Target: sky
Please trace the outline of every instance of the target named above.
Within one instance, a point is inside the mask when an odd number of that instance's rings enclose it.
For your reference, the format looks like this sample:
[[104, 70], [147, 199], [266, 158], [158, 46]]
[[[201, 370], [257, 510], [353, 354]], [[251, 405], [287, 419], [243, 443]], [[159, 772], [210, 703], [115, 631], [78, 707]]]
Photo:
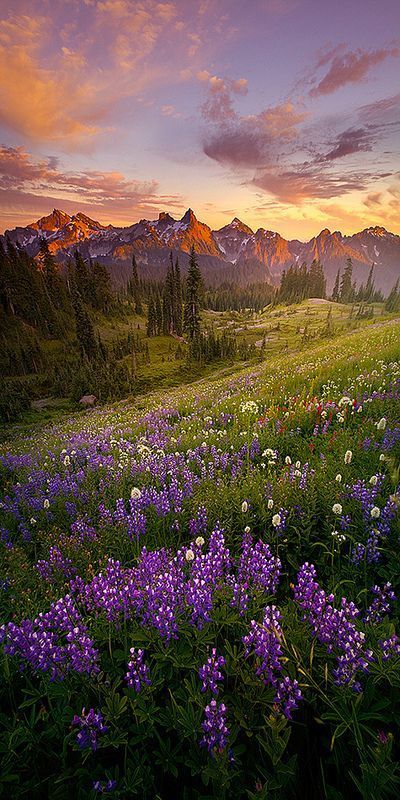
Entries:
[[129, 225], [142, 218], [155, 219], [160, 211], [168, 211], [178, 219], [188, 207], [214, 230], [238, 217], [254, 229], [261, 227], [278, 231], [287, 238], [308, 239], [326, 227], [347, 234], [378, 224], [400, 234], [400, 0], [210, 0], [141, 0], [2, 0], [0, 7], [0, 231], [27, 224], [57, 208], [72, 214], [80, 211], [104, 224]]

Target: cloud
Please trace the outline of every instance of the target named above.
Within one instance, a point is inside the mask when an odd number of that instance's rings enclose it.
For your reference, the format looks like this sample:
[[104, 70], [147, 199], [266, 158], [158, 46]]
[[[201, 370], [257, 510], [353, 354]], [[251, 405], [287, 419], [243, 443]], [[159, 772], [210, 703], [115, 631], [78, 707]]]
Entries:
[[172, 71], [178, 71], [172, 59], [166, 69], [165, 59], [151, 57], [160, 39], [166, 40], [171, 48], [177, 44], [169, 35], [177, 21], [178, 12], [175, 3], [150, 1], [133, 3], [128, 0], [102, 0], [96, 3], [86, 3], [84, 24], [66, 22], [62, 4], [56, 4], [54, 13], [46, 17], [34, 13], [34, 5], [30, 15], [11, 14], [5, 19], [0, 20], [0, 123], [9, 130], [36, 141], [56, 142], [71, 150], [88, 149], [101, 133], [109, 132], [114, 109], [121, 100], [137, 95], [154, 83], [162, 84], [170, 79]]
[[207, 96], [201, 107], [201, 112], [204, 119], [214, 123], [218, 123], [233, 119], [237, 116], [233, 106], [233, 96], [246, 95], [248, 91], [248, 84], [247, 79], [243, 78], [237, 80], [219, 77], [216, 75], [211, 75], [206, 69], [197, 73], [197, 77], [199, 81], [206, 84], [207, 90]]
[[370, 151], [372, 150], [372, 140], [371, 133], [361, 127], [360, 129], [349, 129], [339, 134], [331, 150], [323, 156], [323, 161], [333, 161], [339, 158], [358, 153]]
[[98, 170], [64, 171], [60, 168], [58, 160], [51, 157], [35, 159], [22, 148], [1, 146], [0, 151], [0, 189], [3, 207], [17, 209], [35, 208], [39, 211], [57, 204], [76, 211], [81, 205], [95, 213], [103, 212], [103, 219], [106, 214], [108, 220], [119, 214], [132, 219], [132, 215], [142, 215], [146, 209], [150, 211], [165, 206], [182, 208], [182, 198], [176, 195], [166, 196], [160, 195], [157, 180], [143, 181], [127, 178], [117, 171], [102, 172]]
[[295, 203], [301, 202], [306, 199], [324, 199], [343, 195], [355, 190], [364, 190], [368, 184], [366, 176], [357, 173], [335, 174], [329, 173], [321, 174], [321, 170], [312, 164], [306, 163], [291, 169], [279, 169], [274, 172], [266, 171], [259, 171], [252, 180], [253, 185], [272, 194], [282, 202]]
[[208, 131], [203, 140], [203, 151], [211, 158], [225, 165], [229, 165], [235, 169], [258, 167], [268, 164], [277, 158], [278, 152], [296, 136], [298, 127], [307, 117], [307, 113], [301, 110], [297, 110], [290, 101], [276, 106], [271, 106], [265, 109], [257, 115], [239, 117], [232, 108], [231, 113], [222, 114], [218, 117], [213, 116], [212, 121], [223, 122], [214, 130]]
[[352, 51], [343, 49], [343, 44], [339, 46], [318, 60], [316, 67], [320, 67], [330, 62], [329, 69], [321, 80], [309, 92], [310, 96], [314, 97], [331, 94], [340, 88], [348, 84], [359, 83], [365, 79], [372, 68], [390, 57], [399, 57], [400, 51], [397, 46], [386, 47], [370, 51], [359, 49]]
[[367, 124], [371, 124], [376, 123], [381, 124], [394, 122], [398, 124], [400, 115], [400, 92], [396, 94], [385, 98], [382, 98], [371, 103], [363, 106], [358, 110], [359, 118]]

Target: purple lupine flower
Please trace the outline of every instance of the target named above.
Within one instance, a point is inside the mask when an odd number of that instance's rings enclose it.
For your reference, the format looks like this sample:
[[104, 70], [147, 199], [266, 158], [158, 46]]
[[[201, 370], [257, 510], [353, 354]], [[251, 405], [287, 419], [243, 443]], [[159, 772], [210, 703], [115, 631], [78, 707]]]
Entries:
[[4, 644], [4, 652], [10, 655], [17, 655], [21, 660], [21, 669], [27, 664], [35, 671], [50, 673], [51, 680], [63, 679], [68, 672], [75, 672], [92, 675], [98, 672], [98, 653], [71, 596], [67, 594], [65, 597], [52, 604], [49, 611], [41, 614], [34, 620], [23, 620], [19, 626], [11, 622], [0, 629], [0, 639]]
[[77, 743], [80, 749], [84, 749], [89, 746], [93, 751], [97, 750], [98, 744], [98, 736], [106, 732], [108, 729], [104, 722], [103, 717], [100, 711], [96, 713], [92, 707], [86, 715], [85, 708], [82, 708], [81, 716], [75, 715], [73, 718], [71, 725], [79, 727], [76, 738]]
[[379, 640], [378, 643], [382, 651], [382, 660], [386, 661], [395, 656], [398, 655], [400, 656], [400, 639], [398, 635], [394, 633], [391, 637], [385, 640]]
[[94, 790], [99, 793], [103, 793], [104, 794], [113, 791], [117, 786], [117, 781], [113, 779], [110, 779], [105, 783], [99, 780], [93, 781], [92, 786]]
[[199, 669], [199, 676], [202, 681], [201, 691], [204, 692], [208, 689], [215, 695], [219, 694], [218, 693], [219, 688], [216, 682], [225, 680], [220, 670], [225, 666], [226, 662], [224, 656], [217, 656], [216, 648], [212, 648], [211, 657], [208, 658], [206, 663]]
[[66, 578], [71, 578], [76, 573], [76, 569], [73, 564], [70, 558], [64, 556], [58, 547], [50, 547], [48, 560], [40, 559], [35, 566], [42, 578], [48, 582], [52, 581], [58, 575], [62, 575]]
[[392, 589], [392, 584], [388, 582], [381, 587], [377, 585], [373, 586], [371, 590], [374, 596], [374, 599], [368, 608], [363, 619], [364, 623], [379, 623], [382, 619], [384, 615], [390, 613], [391, 605], [397, 599]]
[[140, 691], [143, 685], [150, 685], [151, 681], [149, 675], [149, 667], [143, 662], [144, 650], [132, 648], [130, 650], [131, 659], [128, 663], [128, 670], [125, 676], [125, 680], [130, 688], [134, 688], [136, 692]]
[[242, 549], [236, 574], [229, 577], [229, 581], [233, 587], [233, 598], [230, 605], [239, 608], [240, 614], [244, 613], [247, 608], [250, 590], [261, 590], [268, 594], [274, 594], [276, 590], [280, 577], [281, 563], [279, 558], [272, 555], [269, 545], [260, 540], [254, 545], [250, 533], [245, 533], [242, 540]]
[[276, 687], [277, 689], [274, 702], [281, 706], [284, 716], [288, 719], [292, 719], [292, 712], [298, 708], [298, 704], [303, 698], [299, 685], [297, 680], [290, 679], [289, 676], [285, 676], [282, 680], [278, 682]]
[[214, 755], [216, 751], [221, 754], [227, 745], [229, 734], [229, 730], [226, 724], [226, 707], [224, 703], [217, 704], [216, 700], [213, 698], [204, 710], [205, 718], [201, 726], [203, 730], [204, 734], [200, 742], [201, 747], [207, 747], [210, 754]]
[[365, 634], [357, 628], [354, 620], [359, 616], [359, 611], [354, 604], [343, 598], [339, 609], [333, 605], [334, 598], [332, 594], [328, 595], [319, 587], [314, 566], [306, 562], [299, 571], [297, 584], [294, 588], [295, 599], [305, 613], [303, 618], [308, 620], [312, 627], [313, 633], [321, 643], [325, 644], [329, 653], [339, 649], [337, 660], [337, 667], [332, 671], [336, 685], [351, 685], [355, 691], [361, 691], [361, 685], [355, 678], [358, 671], [368, 672], [369, 665], [373, 659], [372, 651], [365, 646]]
[[274, 684], [276, 677], [276, 673], [281, 672], [282, 668], [281, 660], [283, 655], [281, 644], [281, 640], [282, 632], [280, 624], [281, 615], [279, 609], [275, 606], [266, 606], [262, 624], [258, 623], [254, 620], [251, 621], [249, 634], [242, 639], [245, 646], [245, 657], [255, 655], [256, 673], [266, 684]]
[[292, 711], [298, 708], [298, 701], [303, 699], [297, 680], [293, 680], [286, 676], [282, 676], [282, 662], [283, 654], [281, 642], [283, 634], [280, 623], [281, 615], [279, 609], [274, 606], [266, 606], [262, 625], [252, 619], [249, 634], [242, 639], [245, 646], [245, 657], [255, 656], [255, 671], [265, 684], [274, 687], [276, 692], [274, 702], [279, 705], [284, 715], [290, 720]]

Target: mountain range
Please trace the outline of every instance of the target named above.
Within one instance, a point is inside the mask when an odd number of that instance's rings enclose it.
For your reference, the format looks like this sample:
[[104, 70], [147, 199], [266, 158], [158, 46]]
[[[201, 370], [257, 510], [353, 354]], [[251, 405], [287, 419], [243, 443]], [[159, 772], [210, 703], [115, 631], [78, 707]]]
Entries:
[[144, 219], [127, 227], [105, 226], [80, 212], [72, 216], [55, 208], [50, 214], [29, 225], [4, 232], [4, 237], [26, 249], [33, 256], [37, 255], [42, 237], [46, 238], [50, 250], [61, 265], [66, 263], [78, 247], [83, 257], [99, 260], [108, 266], [116, 285], [122, 284], [130, 273], [132, 254], [135, 253], [139, 271], [144, 278], [163, 279], [170, 252], [178, 256], [185, 271], [190, 247], [194, 245], [205, 280], [213, 284], [232, 282], [242, 285], [263, 281], [278, 285], [282, 271], [292, 264], [310, 263], [315, 257], [323, 263], [329, 291], [332, 286], [337, 270], [343, 267], [350, 256], [353, 263], [353, 274], [358, 284], [365, 283], [371, 265], [375, 263], [375, 282], [377, 287], [387, 293], [400, 275], [400, 237], [379, 226], [370, 227], [350, 236], [325, 229], [307, 242], [285, 239], [278, 233], [261, 227], [255, 231], [235, 217], [232, 222], [215, 231], [200, 221], [189, 208], [179, 221], [166, 212], [161, 212], [156, 220], [151, 221]]

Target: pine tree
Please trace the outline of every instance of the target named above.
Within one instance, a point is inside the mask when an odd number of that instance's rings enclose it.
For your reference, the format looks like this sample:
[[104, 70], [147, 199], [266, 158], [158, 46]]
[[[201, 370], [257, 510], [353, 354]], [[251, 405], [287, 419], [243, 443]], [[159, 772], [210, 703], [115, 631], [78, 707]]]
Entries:
[[399, 280], [398, 278], [395, 284], [388, 296], [385, 303], [385, 310], [391, 313], [400, 310], [400, 303], [399, 284]]
[[174, 328], [175, 332], [178, 336], [182, 336], [182, 287], [180, 270], [178, 258], [177, 257], [175, 262], [174, 281]]
[[128, 284], [128, 293], [132, 297], [135, 308], [135, 313], [139, 315], [143, 313], [142, 303], [141, 292], [140, 284], [138, 276], [135, 254], [133, 252], [132, 257], [132, 271], [131, 278]]
[[338, 269], [332, 293], [332, 301], [337, 302], [339, 301], [340, 293], [340, 269]]
[[157, 335], [161, 335], [163, 328], [163, 322], [162, 307], [161, 300], [159, 292], [157, 292], [155, 300], [155, 326], [156, 328], [155, 332]]
[[40, 256], [42, 267], [42, 272], [45, 290], [49, 300], [53, 307], [57, 309], [65, 309], [67, 305], [67, 297], [65, 289], [65, 285], [58, 271], [53, 255], [50, 253], [48, 243], [45, 237], [42, 237], [40, 243]]
[[354, 298], [354, 287], [352, 281], [352, 273], [353, 269], [352, 260], [350, 257], [347, 260], [346, 264], [341, 281], [340, 288], [340, 298], [341, 302], [345, 303], [349, 303], [353, 302]]
[[373, 279], [374, 271], [374, 263], [372, 263], [367, 280], [363, 299], [368, 303], [372, 302], [375, 293], [374, 278]]
[[189, 340], [195, 339], [198, 335], [200, 331], [200, 295], [202, 283], [202, 278], [200, 270], [197, 263], [194, 246], [192, 246], [190, 253], [189, 267], [186, 282], [186, 286], [184, 312], [184, 329], [188, 336]]
[[149, 300], [148, 307], [147, 331], [147, 336], [150, 337], [156, 335], [157, 331], [157, 325], [155, 307], [154, 300], [152, 295]]
[[106, 266], [95, 261], [91, 266], [88, 276], [89, 283], [91, 283], [91, 290], [88, 297], [90, 304], [95, 308], [106, 314], [108, 313], [112, 304], [112, 293], [110, 276]]
[[82, 359], [89, 361], [95, 360], [98, 354], [98, 349], [93, 326], [85, 310], [80, 297], [76, 291], [73, 300], [73, 305], [75, 317], [76, 335]]
[[174, 268], [172, 255], [172, 251], [170, 254], [170, 259], [165, 281], [163, 295], [163, 333], [166, 335], [170, 334], [174, 332], [174, 305], [175, 307], [174, 294], [175, 287], [174, 280]]
[[74, 262], [75, 260], [73, 278], [75, 291], [79, 293], [81, 300], [85, 303], [89, 303], [91, 299], [89, 270], [84, 260], [78, 250], [75, 250], [74, 257]]

